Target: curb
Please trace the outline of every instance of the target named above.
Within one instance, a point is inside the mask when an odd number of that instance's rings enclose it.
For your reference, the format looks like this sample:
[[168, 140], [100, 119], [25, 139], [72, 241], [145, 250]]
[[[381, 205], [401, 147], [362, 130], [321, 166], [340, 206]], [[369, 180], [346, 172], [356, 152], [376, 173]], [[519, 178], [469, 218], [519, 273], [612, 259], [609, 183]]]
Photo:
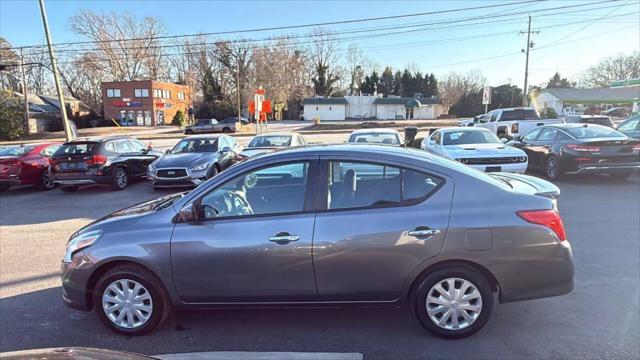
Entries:
[[153, 357], [164, 360], [364, 360], [363, 354], [359, 353], [336, 353], [314, 352], [256, 352], [234, 351], [212, 351], [210, 352], [201, 352], [183, 353], [156, 355]]

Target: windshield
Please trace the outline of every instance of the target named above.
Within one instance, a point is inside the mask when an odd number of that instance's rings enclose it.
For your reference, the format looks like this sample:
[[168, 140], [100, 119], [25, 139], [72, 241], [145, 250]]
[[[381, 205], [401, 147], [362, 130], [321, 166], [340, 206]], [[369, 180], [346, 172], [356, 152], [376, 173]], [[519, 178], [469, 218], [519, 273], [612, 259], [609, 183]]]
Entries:
[[502, 115], [499, 121], [527, 120], [539, 120], [540, 118], [538, 114], [535, 110], [531, 109], [517, 109], [513, 110], [505, 110]]
[[248, 146], [249, 148], [266, 147], [285, 147], [290, 146], [292, 138], [291, 136], [283, 136], [281, 135], [277, 136], [259, 136], [252, 139]]
[[613, 127], [615, 125], [614, 124], [609, 117], [594, 117], [590, 118], [582, 118], [580, 122], [582, 123], [595, 124], [609, 127]]
[[488, 131], [457, 131], [453, 132], [447, 132], [443, 134], [443, 145], [452, 145], [475, 144], [483, 144], [498, 143], [502, 143], [498, 137], [492, 133]]
[[26, 154], [35, 148], [35, 146], [11, 146], [13, 147], [0, 148], [0, 156], [21, 156]]
[[393, 133], [360, 133], [356, 134], [352, 134], [349, 139], [349, 143], [361, 143], [378, 144], [399, 145], [400, 143], [397, 135]]
[[569, 128], [564, 129], [577, 139], [603, 138], [607, 137], [620, 138], [626, 138], [626, 136], [620, 132], [614, 129], [598, 125], [591, 125], [593, 126], [588, 126]]
[[180, 141], [171, 151], [172, 154], [189, 153], [216, 152], [217, 148], [217, 138], [200, 139], [196, 138], [197, 139], [185, 139]]

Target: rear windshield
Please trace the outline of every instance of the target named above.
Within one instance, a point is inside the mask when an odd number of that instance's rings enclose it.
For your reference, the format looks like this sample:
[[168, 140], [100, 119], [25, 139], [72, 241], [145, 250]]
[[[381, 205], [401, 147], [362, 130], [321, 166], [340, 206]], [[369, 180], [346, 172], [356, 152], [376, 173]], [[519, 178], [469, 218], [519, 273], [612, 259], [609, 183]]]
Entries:
[[252, 148], [253, 147], [285, 147], [290, 146], [291, 142], [291, 136], [277, 136], [262, 136], [256, 137], [249, 143], [248, 147]]
[[540, 118], [538, 114], [535, 110], [531, 109], [517, 109], [515, 110], [504, 111], [499, 121], [525, 120], [539, 120]]
[[392, 133], [360, 133], [351, 135], [349, 142], [352, 143], [361, 143], [380, 144], [399, 145], [400, 143], [398, 138], [396, 134]]
[[579, 121], [582, 123], [594, 124], [601, 125], [609, 127], [613, 127], [614, 125], [610, 118], [606, 117], [594, 117], [592, 118], [583, 118]]
[[574, 137], [578, 139], [603, 138], [605, 137], [622, 138], [626, 138], [626, 136], [614, 129], [598, 125], [594, 125], [590, 126], [577, 127], [569, 128], [564, 129]]
[[86, 155], [92, 153], [93, 149], [98, 144], [94, 143], [68, 143], [63, 145], [52, 155], [55, 157], [61, 156], [78, 155]]
[[21, 156], [26, 154], [35, 148], [35, 146], [11, 146], [13, 147], [0, 148], [0, 156]]
[[454, 145], [475, 144], [498, 143], [502, 143], [496, 135], [489, 131], [456, 131], [452, 132], [445, 132], [443, 139], [443, 145]]

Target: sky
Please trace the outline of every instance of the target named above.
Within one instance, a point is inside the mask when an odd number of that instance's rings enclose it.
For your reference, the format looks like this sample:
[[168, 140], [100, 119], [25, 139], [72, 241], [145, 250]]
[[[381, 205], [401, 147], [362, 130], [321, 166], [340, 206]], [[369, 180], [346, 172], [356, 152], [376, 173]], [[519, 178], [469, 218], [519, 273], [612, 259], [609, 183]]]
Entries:
[[[523, 87], [525, 58], [521, 50], [526, 46], [526, 36], [518, 33], [527, 29], [527, 16], [531, 14], [534, 46], [530, 56], [529, 84], [545, 84], [556, 71], [577, 82], [584, 70], [606, 57], [640, 51], [640, 0], [602, 1], [552, 0], [517, 4], [524, 0], [504, 1], [497, 0], [401, 1], [152, 1], [45, 0], [53, 43], [87, 40], [73, 33], [69, 27], [69, 17], [81, 9], [96, 12], [129, 12], [139, 17], [150, 16], [159, 18], [165, 25], [167, 35], [192, 34], [287, 26], [420, 13], [430, 14], [391, 19], [324, 26], [337, 34], [338, 60], [344, 60], [348, 46], [354, 42], [373, 63], [380, 67], [390, 66], [397, 70], [409, 65], [416, 70], [442, 75], [450, 71], [463, 72], [479, 70], [491, 85], [510, 83]], [[0, 0], [0, 34], [14, 46], [39, 45], [44, 43], [45, 38], [37, 0]], [[219, 35], [220, 39], [252, 38], [262, 39], [278, 35], [305, 35], [313, 28], [305, 28]], [[433, 12], [470, 7], [486, 7], [482, 9], [435, 14]], [[470, 17], [483, 17], [472, 21], [460, 21]], [[568, 7], [564, 9], [540, 11], [557, 7]]]

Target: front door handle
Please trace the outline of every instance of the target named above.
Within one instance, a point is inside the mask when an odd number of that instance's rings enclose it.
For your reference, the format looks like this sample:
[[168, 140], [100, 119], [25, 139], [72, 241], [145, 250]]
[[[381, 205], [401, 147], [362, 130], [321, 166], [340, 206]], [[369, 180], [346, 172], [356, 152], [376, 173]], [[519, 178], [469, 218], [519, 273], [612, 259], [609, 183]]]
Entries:
[[274, 242], [275, 242], [281, 245], [286, 244], [290, 242], [297, 241], [301, 238], [297, 235], [293, 235], [286, 233], [280, 233], [275, 236], [269, 238], [269, 241]]
[[438, 235], [442, 232], [441, 231], [437, 229], [419, 229], [421, 230], [416, 230], [408, 231], [407, 235], [411, 236], [418, 237], [425, 237], [429, 236]]

